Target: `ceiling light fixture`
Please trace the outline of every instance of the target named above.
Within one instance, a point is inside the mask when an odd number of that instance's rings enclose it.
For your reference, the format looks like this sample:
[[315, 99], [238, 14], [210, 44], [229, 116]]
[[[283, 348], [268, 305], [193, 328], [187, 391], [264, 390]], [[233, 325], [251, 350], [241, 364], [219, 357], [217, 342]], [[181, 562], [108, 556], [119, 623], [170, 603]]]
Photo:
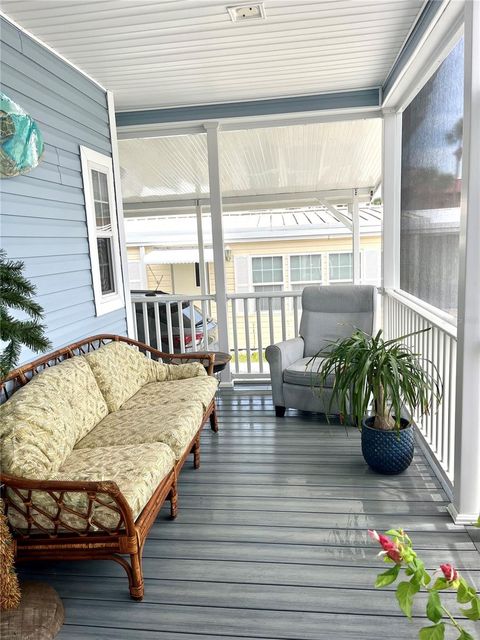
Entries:
[[235, 23], [246, 22], [257, 19], [263, 20], [266, 19], [265, 7], [263, 2], [260, 3], [248, 4], [226, 7], [232, 21]]

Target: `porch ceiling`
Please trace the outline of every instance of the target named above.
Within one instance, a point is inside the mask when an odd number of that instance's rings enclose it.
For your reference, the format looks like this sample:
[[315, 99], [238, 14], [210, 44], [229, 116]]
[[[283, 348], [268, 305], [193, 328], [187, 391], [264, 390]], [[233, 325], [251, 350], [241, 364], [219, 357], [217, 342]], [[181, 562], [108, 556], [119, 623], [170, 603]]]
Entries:
[[[361, 120], [220, 132], [220, 153], [223, 195], [228, 199], [241, 196], [254, 202], [256, 196], [268, 196], [282, 194], [296, 194], [299, 202], [303, 200], [302, 194], [344, 190], [356, 188], [373, 189], [378, 185], [381, 175], [381, 119]], [[206, 134], [167, 137], [121, 140], [119, 144], [123, 195], [126, 203], [153, 203], [205, 197], [208, 193], [208, 176]]]
[[229, 4], [243, 4], [221, 0], [121, 0], [100, 0], [81, 2], [77, 0], [3, 0], [2, 7], [6, 14], [40, 38], [115, 94], [117, 108], [121, 110], [192, 105], [319, 93], [381, 86], [424, 4], [424, 0], [388, 0], [380, 3], [376, 0], [265, 0], [267, 20], [233, 24], [225, 7]]

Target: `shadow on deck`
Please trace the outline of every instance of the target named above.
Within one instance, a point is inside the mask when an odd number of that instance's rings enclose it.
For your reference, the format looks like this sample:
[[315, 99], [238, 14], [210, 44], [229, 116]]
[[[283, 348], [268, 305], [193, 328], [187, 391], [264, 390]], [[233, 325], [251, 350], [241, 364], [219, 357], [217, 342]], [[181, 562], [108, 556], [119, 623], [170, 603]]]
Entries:
[[145, 599], [141, 604], [130, 601], [124, 571], [113, 562], [64, 563], [35, 565], [35, 576], [53, 584], [65, 602], [66, 622], [58, 640], [145, 640], [292, 639], [296, 640], [414, 638], [425, 621], [416, 617], [412, 624], [400, 616], [393, 593], [373, 590], [374, 578], [382, 566], [367, 535], [367, 528], [405, 527], [431, 570], [446, 561], [464, 570], [478, 586], [480, 579], [480, 555], [466, 529], [454, 525], [446, 512], [447, 498], [422, 454], [418, 451], [413, 464], [402, 476], [386, 477], [369, 472], [361, 455], [358, 431], [326, 423], [319, 417], [291, 411], [283, 418], [275, 418], [268, 390], [241, 387], [236, 390], [223, 390], [219, 399], [219, 434], [205, 430], [202, 439], [202, 468], [195, 472], [188, 463], [181, 474], [178, 520], [168, 522], [165, 508], [148, 538], [144, 552]]

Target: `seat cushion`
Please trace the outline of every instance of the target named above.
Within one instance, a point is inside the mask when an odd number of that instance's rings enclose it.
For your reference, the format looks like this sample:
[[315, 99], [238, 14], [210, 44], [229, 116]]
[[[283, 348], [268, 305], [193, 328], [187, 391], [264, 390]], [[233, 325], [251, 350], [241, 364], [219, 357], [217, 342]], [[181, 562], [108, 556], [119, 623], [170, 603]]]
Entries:
[[[56, 480], [115, 481], [132, 510], [134, 519], [138, 517], [150, 498], [161, 482], [174, 467], [174, 454], [167, 445], [160, 443], [149, 443], [135, 446], [100, 447], [95, 449], [75, 449], [65, 460], [61, 467], [50, 479]], [[81, 514], [61, 513], [61, 520], [66, 525], [77, 528], [86, 528], [88, 520], [92, 523], [94, 529], [116, 529], [120, 522], [120, 517], [111, 498], [103, 494], [98, 497], [105, 505], [94, 502], [89, 516], [87, 516], [89, 505], [87, 495], [82, 492], [65, 492], [63, 496], [63, 504]], [[56, 514], [59, 494], [52, 491], [50, 496], [44, 492], [32, 491], [32, 501], [37, 510], [33, 512], [35, 528], [53, 529], [51, 521], [39, 511], [41, 509], [52, 515]], [[26, 527], [26, 519], [19, 513], [10, 507], [8, 515], [12, 526], [22, 529]], [[21, 500], [10, 492], [10, 497], [22, 508]], [[25, 498], [27, 492], [21, 491]]]
[[[307, 357], [298, 360], [284, 370], [283, 377], [285, 383], [310, 387], [318, 382], [318, 376], [317, 372], [324, 359], [322, 358], [313, 358]], [[332, 388], [334, 383], [334, 375], [328, 375], [324, 386], [327, 388]]]
[[82, 438], [108, 414], [107, 405], [89, 366], [83, 357], [74, 357], [47, 369], [36, 375], [0, 407], [0, 425], [1, 464], [4, 473], [29, 478], [46, 478], [54, 471], [58, 470], [78, 440]]
[[200, 402], [189, 399], [182, 403], [174, 403], [168, 402], [154, 406], [142, 405], [134, 406], [131, 398], [131, 407], [110, 414], [100, 423], [82, 440], [77, 444], [75, 450], [99, 447], [114, 446], [122, 444], [129, 445], [160, 442], [169, 446], [173, 451], [176, 459], [180, 458], [200, 427], [204, 411]]
[[201, 375], [196, 377], [148, 384], [141, 389], [129, 400], [122, 405], [121, 410], [133, 408], [140, 406], [155, 407], [163, 406], [168, 404], [177, 405], [182, 405], [192, 400], [199, 401], [205, 411], [214, 398], [218, 385], [218, 380], [211, 376]]

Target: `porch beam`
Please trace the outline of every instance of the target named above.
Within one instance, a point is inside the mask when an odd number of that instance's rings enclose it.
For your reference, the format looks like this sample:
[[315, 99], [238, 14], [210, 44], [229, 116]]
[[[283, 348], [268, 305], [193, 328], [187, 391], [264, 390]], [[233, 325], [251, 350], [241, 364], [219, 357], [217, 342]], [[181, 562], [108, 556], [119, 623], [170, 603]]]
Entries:
[[[217, 122], [204, 124], [207, 135], [207, 147], [209, 179], [210, 208], [211, 218], [215, 284], [215, 297], [219, 347], [221, 351], [229, 353], [227, 304], [224, 243], [223, 219], [219, 150], [218, 135], [219, 124]], [[230, 384], [231, 378], [230, 368], [228, 365], [222, 373], [222, 382]]]
[[270, 99], [225, 103], [212, 104], [131, 111], [121, 111], [117, 113], [117, 125], [120, 127], [136, 125], [151, 125], [168, 123], [213, 121], [217, 125], [219, 120], [231, 118], [259, 117], [307, 112], [329, 111], [340, 109], [359, 109], [380, 106], [380, 91], [378, 87], [348, 91], [324, 93], [315, 95], [304, 95]]
[[[352, 221], [335, 207], [332, 205], [324, 201], [319, 199], [318, 202], [337, 220], [346, 226], [349, 230], [353, 232], [353, 226]], [[351, 192], [349, 197], [352, 197]]]
[[478, 178], [480, 171], [480, 120], [478, 116], [480, 109], [480, 2], [466, 2], [465, 7], [465, 48], [463, 156], [463, 169], [460, 231], [458, 331], [455, 432], [454, 497], [449, 509], [456, 523], [465, 524], [475, 521], [480, 511], [480, 296], [478, 281], [480, 266], [480, 185]]
[[[272, 194], [264, 194], [222, 197], [222, 202], [225, 207], [238, 205], [253, 206], [263, 203], [272, 203], [302, 201], [311, 201], [313, 206], [319, 201], [326, 206], [332, 206], [329, 200], [338, 203], [346, 203], [352, 200], [352, 189], [338, 189], [334, 190], [295, 192], [287, 192]], [[196, 208], [197, 204], [208, 207], [210, 203], [208, 196], [198, 199], [187, 196], [180, 196], [174, 199], [161, 199], [142, 202], [130, 202], [124, 203], [125, 217], [142, 217], [138, 213], [161, 209], [168, 209], [170, 215], [173, 208]], [[357, 189], [357, 193], [360, 198], [369, 198], [373, 191], [373, 187], [363, 187]]]

